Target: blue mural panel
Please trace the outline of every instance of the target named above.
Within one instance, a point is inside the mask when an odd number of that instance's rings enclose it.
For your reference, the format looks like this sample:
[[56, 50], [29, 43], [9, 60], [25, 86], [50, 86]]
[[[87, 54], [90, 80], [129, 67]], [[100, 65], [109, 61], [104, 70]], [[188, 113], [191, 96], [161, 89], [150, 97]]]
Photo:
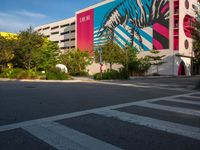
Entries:
[[[94, 47], [105, 43], [109, 39], [114, 39], [116, 43], [118, 43], [121, 47], [125, 47], [126, 45], [130, 45], [134, 46], [139, 50], [143, 51], [147, 51], [153, 49], [169, 49], [169, 0], [117, 0], [98, 7], [94, 9]], [[157, 29], [158, 27], [162, 30]]]

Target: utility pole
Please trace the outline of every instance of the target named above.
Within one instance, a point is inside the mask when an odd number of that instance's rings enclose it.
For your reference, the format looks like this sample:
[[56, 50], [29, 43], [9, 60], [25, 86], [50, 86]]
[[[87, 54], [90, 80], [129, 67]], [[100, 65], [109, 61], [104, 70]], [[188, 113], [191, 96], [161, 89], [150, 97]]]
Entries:
[[102, 54], [102, 48], [100, 46], [98, 49], [99, 54], [99, 58], [100, 68], [101, 77], [102, 79], [102, 74], [103, 72], [102, 67], [103, 67]]

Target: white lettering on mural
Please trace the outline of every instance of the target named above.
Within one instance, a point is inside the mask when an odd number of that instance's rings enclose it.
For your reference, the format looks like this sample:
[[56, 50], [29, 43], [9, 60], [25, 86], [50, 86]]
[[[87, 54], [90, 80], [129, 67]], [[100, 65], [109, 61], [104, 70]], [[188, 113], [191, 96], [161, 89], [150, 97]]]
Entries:
[[86, 22], [90, 20], [90, 15], [89, 15], [79, 18], [79, 22], [81, 23]]

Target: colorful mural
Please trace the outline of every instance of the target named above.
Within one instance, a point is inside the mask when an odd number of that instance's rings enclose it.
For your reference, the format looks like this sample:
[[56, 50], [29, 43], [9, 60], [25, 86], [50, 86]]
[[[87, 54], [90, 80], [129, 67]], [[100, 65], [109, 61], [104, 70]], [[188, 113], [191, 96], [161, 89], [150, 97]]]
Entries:
[[[93, 32], [93, 41], [88, 41], [89, 43], [93, 42], [94, 48], [105, 43], [109, 39], [113, 40], [122, 47], [124, 47], [127, 45], [131, 46], [135, 46], [138, 50], [143, 51], [147, 51], [153, 49], [161, 50], [162, 49], [169, 49], [169, 0], [116, 0], [109, 3], [102, 5], [91, 10], [88, 11], [94, 11], [93, 18], [94, 23]], [[82, 42], [79, 37], [85, 35], [83, 34], [88, 34], [86, 30], [91, 30], [87, 27], [81, 31], [77, 27], [77, 34], [78, 38], [77, 43]], [[77, 20], [79, 21], [78, 26], [81, 25], [82, 27], [80, 20], [82, 19], [78, 16]], [[87, 47], [83, 48], [87, 50]]]
[[92, 53], [93, 51], [94, 45], [93, 47], [94, 35], [94, 13], [93, 9], [91, 10], [89, 10], [79, 14], [77, 16], [77, 47], [82, 50], [89, 51], [89, 53]]

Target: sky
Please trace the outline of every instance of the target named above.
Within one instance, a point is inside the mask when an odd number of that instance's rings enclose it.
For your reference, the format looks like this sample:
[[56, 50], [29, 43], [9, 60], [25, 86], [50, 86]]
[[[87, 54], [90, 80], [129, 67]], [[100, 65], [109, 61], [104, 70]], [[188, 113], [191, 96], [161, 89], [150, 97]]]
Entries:
[[1, 0], [0, 11], [0, 32], [10, 32], [17, 33], [28, 28], [30, 26], [34, 27], [60, 20], [68, 18], [74, 16], [76, 11], [87, 7], [102, 1], [103, 0]]

